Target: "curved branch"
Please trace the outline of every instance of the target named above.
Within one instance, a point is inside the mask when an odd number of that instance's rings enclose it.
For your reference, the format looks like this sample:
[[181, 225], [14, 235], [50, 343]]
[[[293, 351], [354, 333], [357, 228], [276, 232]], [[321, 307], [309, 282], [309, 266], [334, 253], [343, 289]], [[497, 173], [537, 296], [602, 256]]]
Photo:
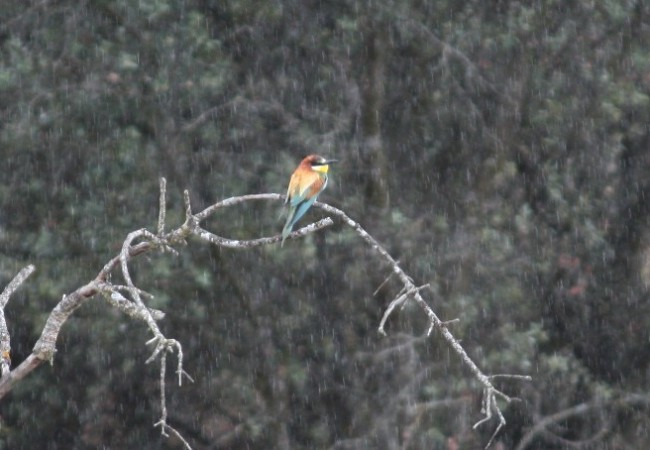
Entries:
[[[341, 210], [324, 203], [317, 202], [313, 205], [340, 218], [349, 226], [381, 256], [392, 268], [394, 274], [398, 276], [403, 285], [400, 295], [392, 302], [382, 320], [378, 331], [383, 334], [383, 326], [389, 314], [398, 305], [410, 298], [414, 299], [428, 317], [430, 322], [429, 335], [434, 327], [438, 329], [444, 339], [455, 352], [483, 386], [483, 403], [481, 411], [485, 416], [472, 427], [475, 428], [491, 419], [494, 414], [500, 421], [485, 448], [490, 446], [496, 435], [506, 423], [505, 419], [497, 401], [497, 396], [509, 403], [514, 399], [495, 388], [492, 382], [493, 377], [486, 375], [469, 356], [460, 343], [449, 330], [447, 326], [448, 322], [441, 320], [435, 313], [420, 294], [421, 288], [416, 286], [411, 278], [403, 270], [395, 259], [364, 229]], [[511, 377], [526, 380], [532, 380], [530, 376], [519, 375]]]

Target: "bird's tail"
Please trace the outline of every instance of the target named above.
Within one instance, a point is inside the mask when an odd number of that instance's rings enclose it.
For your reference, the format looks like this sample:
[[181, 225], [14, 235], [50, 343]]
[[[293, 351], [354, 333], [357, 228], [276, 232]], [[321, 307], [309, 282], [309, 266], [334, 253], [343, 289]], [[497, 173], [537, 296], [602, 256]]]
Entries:
[[295, 208], [291, 208], [289, 211], [288, 216], [282, 231], [282, 235], [281, 248], [282, 246], [283, 248], [284, 242], [290, 233], [291, 233], [294, 223], [295, 212], [296, 210]]

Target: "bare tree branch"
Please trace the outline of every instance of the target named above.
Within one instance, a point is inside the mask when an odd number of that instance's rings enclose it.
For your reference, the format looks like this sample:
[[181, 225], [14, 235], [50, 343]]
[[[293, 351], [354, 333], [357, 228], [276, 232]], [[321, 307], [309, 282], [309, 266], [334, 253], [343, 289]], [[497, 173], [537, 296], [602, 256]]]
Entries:
[[5, 288], [0, 296], [0, 309], [4, 309], [9, 300], [10, 297], [18, 288], [35, 270], [35, 266], [30, 264], [21, 270], [10, 282]]
[[[111, 286], [101, 288], [101, 291], [106, 301], [112, 306], [120, 310], [131, 317], [146, 322], [146, 317], [143, 313], [143, 310], [135, 305], [121, 294], [117, 289], [117, 287]], [[165, 317], [165, 313], [161, 311], [149, 308], [147, 308], [153, 319], [157, 321], [161, 320]]]
[[[193, 215], [188, 191], [184, 191], [185, 221], [181, 226], [165, 234], [166, 202], [166, 182], [161, 178], [160, 189], [160, 208], [156, 234], [144, 229], [139, 229], [128, 234], [123, 243], [120, 253], [105, 264], [94, 280], [63, 297], [50, 314], [31, 355], [16, 368], [0, 380], [0, 400], [20, 380], [45, 361], [52, 362], [60, 329], [74, 311], [95, 295], [101, 293], [108, 303], [124, 312], [131, 317], [144, 321], [154, 336], [146, 343], [155, 347], [146, 363], [150, 363], [160, 357], [161, 418], [154, 426], [160, 427], [163, 435], [173, 434], [182, 442], [186, 449], [191, 449], [189, 443], [168, 422], [165, 391], [166, 363], [167, 353], [175, 353], [177, 357], [177, 373], [179, 386], [184, 376], [193, 381], [183, 369], [183, 353], [181, 344], [174, 339], [165, 338], [156, 321], [164, 318], [164, 313], [147, 307], [143, 299], [153, 297], [136, 286], [130, 274], [129, 263], [132, 258], [156, 249], [175, 252], [173, 246], [185, 243], [192, 235], [200, 240], [217, 246], [242, 249], [278, 243], [282, 236], [277, 235], [250, 240], [233, 240], [218, 236], [202, 228], [200, 223], [220, 209], [237, 205], [249, 201], [266, 200], [277, 201], [285, 199], [281, 194], [256, 194], [227, 198]], [[410, 299], [414, 300], [427, 316], [430, 322], [427, 337], [435, 327], [449, 345], [453, 349], [483, 387], [483, 418], [475, 424], [474, 428], [496, 416], [499, 422], [487, 446], [492, 443], [496, 435], [506, 422], [497, 401], [497, 397], [509, 402], [514, 399], [493, 387], [492, 380], [496, 376], [528, 380], [532, 378], [521, 375], [485, 375], [473, 361], [447, 327], [448, 323], [440, 319], [423, 298], [421, 292], [427, 285], [418, 287], [386, 250], [356, 222], [341, 210], [324, 203], [315, 202], [314, 206], [338, 218], [353, 229], [391, 268], [392, 274], [398, 277], [403, 286], [396, 298], [392, 301], [381, 320], [379, 331], [383, 335], [385, 322], [395, 309]], [[327, 217], [291, 233], [290, 238], [302, 237], [333, 224], [332, 218]], [[107, 282], [108, 275], [118, 267], [125, 285], [115, 285]]]
[[[392, 267], [392, 271], [397, 275], [403, 285], [403, 296], [398, 296], [391, 304], [380, 325], [379, 332], [383, 333], [383, 325], [388, 315], [398, 305], [410, 298], [414, 299], [428, 317], [430, 322], [429, 334], [434, 328], [438, 329], [444, 339], [455, 352], [483, 386], [483, 402], [481, 411], [485, 416], [472, 427], [476, 428], [496, 415], [499, 421], [498, 425], [486, 446], [487, 449], [492, 443], [497, 434], [506, 422], [497, 401], [497, 396], [509, 403], [515, 399], [495, 388], [491, 381], [491, 377], [487, 375], [477, 366], [447, 327], [447, 322], [441, 320], [426, 302], [420, 293], [421, 288], [416, 287], [410, 276], [406, 274], [396, 261], [375, 239], [356, 222], [339, 209], [323, 203], [315, 202], [314, 206], [338, 217], [349, 226], [365, 241]], [[517, 379], [532, 380], [530, 376], [518, 375]]]
[[192, 450], [192, 448], [189, 444], [178, 431], [167, 423], [167, 412], [166, 403], [165, 384], [166, 362], [166, 353], [163, 353], [161, 357], [160, 383], [161, 389], [160, 399], [161, 407], [161, 419], [153, 427], [161, 427], [161, 434], [164, 436], [169, 437], [168, 431], [176, 437], [182, 442], [185, 449]]
[[[183, 368], [183, 352], [180, 342], [165, 337], [156, 322], [164, 317], [164, 313], [147, 307], [143, 299], [153, 297], [136, 286], [130, 274], [129, 263], [131, 259], [155, 249], [174, 252], [173, 245], [184, 244], [187, 238], [194, 236], [213, 245], [235, 248], [247, 248], [275, 243], [281, 240], [280, 235], [250, 240], [233, 240], [217, 236], [199, 226], [200, 222], [222, 208], [253, 200], [280, 200], [284, 198], [281, 194], [262, 194], [230, 198], [209, 207], [196, 215], [192, 214], [188, 191], [184, 192], [186, 222], [168, 233], [164, 233], [166, 214], [166, 182], [162, 179], [160, 185], [160, 208], [156, 234], [144, 229], [133, 231], [126, 236], [119, 254], [106, 263], [94, 279], [71, 293], [64, 295], [51, 312], [32, 353], [14, 371], [9, 371], [9, 338], [2, 308], [0, 308], [0, 338], [7, 351], [6, 373], [0, 380], [0, 400], [13, 389], [16, 384], [45, 361], [52, 363], [56, 348], [56, 342], [61, 329], [71, 315], [89, 299], [100, 293], [107, 302], [131, 317], [145, 322], [155, 336], [146, 344], [156, 346], [145, 363], [150, 363], [160, 356], [161, 372], [161, 418], [156, 424], [165, 436], [172, 434], [179, 438], [187, 449], [192, 448], [180, 433], [167, 423], [167, 414], [165, 402], [165, 367], [167, 352], [177, 354], [177, 373], [179, 386], [184, 377], [193, 381]], [[19, 273], [7, 287], [0, 298], [3, 306], [14, 291], [34, 270], [33, 266], [28, 266]], [[292, 232], [291, 238], [300, 237], [334, 224], [329, 217]], [[119, 267], [125, 285], [115, 285], [107, 282], [109, 275]]]
[[8, 331], [4, 310], [8, 302], [10, 297], [18, 288], [35, 270], [35, 266], [29, 265], [24, 268], [13, 278], [0, 295], [0, 362], [2, 378], [9, 374], [11, 363], [11, 354], [10, 335]]
[[160, 236], [164, 233], [164, 229], [166, 220], [166, 178], [162, 177], [160, 179], [160, 186], [159, 207], [158, 230], [157, 234]]

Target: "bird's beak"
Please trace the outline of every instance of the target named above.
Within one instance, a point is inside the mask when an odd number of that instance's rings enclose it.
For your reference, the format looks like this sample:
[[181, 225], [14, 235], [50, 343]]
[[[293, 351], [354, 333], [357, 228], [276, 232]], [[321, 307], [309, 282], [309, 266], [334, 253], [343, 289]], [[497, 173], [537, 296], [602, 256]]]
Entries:
[[330, 164], [335, 163], [340, 161], [336, 159], [330, 159], [325, 162], [325, 164]]

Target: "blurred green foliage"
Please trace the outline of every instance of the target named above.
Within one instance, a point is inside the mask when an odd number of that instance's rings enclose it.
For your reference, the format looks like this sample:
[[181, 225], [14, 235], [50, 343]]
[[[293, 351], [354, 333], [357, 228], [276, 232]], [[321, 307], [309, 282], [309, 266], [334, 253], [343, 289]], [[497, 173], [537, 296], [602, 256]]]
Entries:
[[[650, 109], [650, 7], [644, 2], [480, 2], [255, 1], [5, 1], [0, 10], [0, 279], [5, 285], [21, 267], [32, 262], [38, 269], [6, 307], [15, 365], [29, 355], [48, 314], [61, 296], [91, 279], [119, 250], [128, 231], [156, 228], [159, 176], [168, 178], [168, 230], [183, 222], [182, 189], [189, 189], [195, 211], [235, 194], [284, 191], [290, 173], [304, 154], [319, 153], [341, 159], [321, 199], [345, 210], [388, 248], [417, 282], [432, 284], [426, 298], [443, 319], [459, 318], [452, 331], [486, 372], [531, 374], [534, 382], [499, 380], [499, 388], [524, 400], [504, 407], [508, 424], [497, 440], [513, 449], [540, 419], [586, 401], [603, 400], [603, 408], [558, 422], [549, 432], [582, 443], [596, 435], [598, 448], [645, 448], [649, 418], [642, 407], [605, 403], [626, 393], [647, 391], [650, 265]], [[179, 255], [153, 254], [133, 261], [135, 283], [155, 295], [149, 305], [167, 312], [161, 329], [184, 344], [186, 368], [197, 382], [178, 388], [168, 381], [170, 421], [196, 448], [475, 448], [486, 444], [495, 422], [471, 429], [480, 416], [480, 388], [440, 339], [421, 337], [428, 327], [420, 309], [410, 304], [389, 320], [386, 340], [375, 333], [383, 311], [400, 288], [394, 279], [372, 295], [389, 274], [352, 232], [339, 225], [279, 247], [234, 251], [191, 242]], [[0, 448], [181, 448], [152, 427], [159, 413], [157, 366], [147, 366], [146, 328], [110, 308], [98, 296], [74, 314], [61, 333], [54, 365], [37, 369], [1, 402]], [[280, 232], [279, 203], [249, 203], [217, 213], [205, 226], [219, 235], [244, 239]], [[566, 448], [544, 433], [530, 439], [528, 449]]]

